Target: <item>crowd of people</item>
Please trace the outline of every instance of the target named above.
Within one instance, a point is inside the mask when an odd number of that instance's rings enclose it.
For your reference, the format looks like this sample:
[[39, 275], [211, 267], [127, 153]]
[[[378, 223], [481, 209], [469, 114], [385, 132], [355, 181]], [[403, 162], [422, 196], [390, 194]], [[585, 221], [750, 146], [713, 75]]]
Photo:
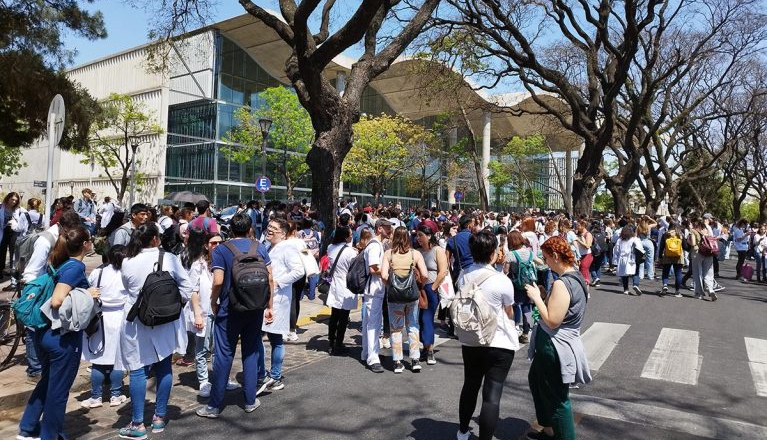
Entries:
[[[77, 198], [57, 199], [50, 228], [44, 230], [39, 199], [28, 199], [25, 210], [19, 194], [8, 193], [0, 208], [3, 223], [0, 261], [4, 275], [7, 260], [19, 269], [12, 283], [33, 284], [40, 276], [52, 276], [55, 284], [49, 306], [56, 311], [77, 292], [85, 292], [100, 303], [102, 326], [94, 332], [69, 331], [50, 325], [26, 328], [28, 375], [39, 379], [20, 422], [18, 440], [63, 438], [65, 406], [82, 357], [91, 364], [92, 393], [82, 407], [119, 406], [131, 401], [132, 421], [118, 432], [121, 438], [142, 439], [166, 429], [173, 366], [195, 366], [199, 397], [209, 399], [196, 415], [216, 419], [222, 410], [225, 390], [242, 388], [245, 413], [257, 410], [261, 393], [285, 388], [282, 367], [288, 341], [296, 341], [301, 298], [319, 296], [331, 310], [327, 337], [329, 354], [347, 357], [346, 334], [352, 310], [361, 309], [361, 360], [372, 373], [383, 373], [382, 349], [391, 349], [393, 374], [422, 372], [422, 363], [436, 366], [435, 334], [440, 325], [450, 337], [464, 331], [453, 307], [458, 298], [477, 298], [491, 313], [494, 326], [487, 341], [478, 345], [461, 340], [465, 378], [460, 397], [458, 440], [470, 438], [470, 421], [482, 388], [479, 439], [492, 439], [498, 419], [503, 385], [520, 344], [529, 343], [528, 357], [533, 360], [528, 377], [540, 431], [527, 434], [530, 439], [576, 439], [569, 397], [569, 385], [591, 381], [579, 331], [589, 299], [608, 273], [616, 275], [625, 295], [642, 295], [642, 280], [656, 280], [655, 267], [662, 269], [657, 294], [680, 296], [691, 278], [695, 298], [717, 301], [719, 261], [737, 251], [737, 278], [747, 282], [752, 276], [749, 259], [756, 259], [756, 281], [767, 282], [767, 227], [742, 220], [728, 226], [706, 214], [699, 217], [594, 215], [575, 218], [555, 213], [484, 213], [477, 210], [403, 209], [397, 205], [356, 204], [352, 199], [338, 204], [336, 227], [329, 231], [307, 203], [241, 203], [226, 222], [216, 218], [209, 202], [153, 207], [138, 202], [125, 211], [107, 197], [99, 205], [88, 188]], [[156, 377], [157, 399], [149, 424], [144, 413], [147, 376]], [[243, 365], [242, 384], [229, 378], [238, 343]], [[83, 259], [97, 252], [104, 263], [88, 275]], [[171, 297], [166, 316], [146, 305]], [[15, 241], [34, 240], [25, 252], [15, 250]], [[264, 336], [271, 346], [270, 366], [266, 367]], [[130, 400], [123, 392], [123, 378], [128, 375]], [[109, 399], [102, 394], [104, 383], [109, 383]]]

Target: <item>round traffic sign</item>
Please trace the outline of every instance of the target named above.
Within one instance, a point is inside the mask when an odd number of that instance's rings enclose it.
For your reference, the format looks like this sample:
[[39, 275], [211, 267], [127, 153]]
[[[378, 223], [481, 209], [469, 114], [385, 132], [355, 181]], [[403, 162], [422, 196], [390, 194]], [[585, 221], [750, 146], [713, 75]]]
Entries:
[[54, 133], [49, 133], [49, 136], [53, 135], [54, 144], [57, 145], [60, 141], [63, 134], [65, 117], [65, 104], [63, 98], [59, 93], [53, 99], [49, 107], [48, 116], [48, 121], [49, 127], [52, 121], [54, 125]]
[[454, 196], [455, 200], [458, 201], [462, 200], [464, 195], [463, 192], [458, 190], [459, 191], [455, 191]]
[[255, 186], [258, 192], [264, 193], [270, 190], [271, 186], [271, 182], [270, 180], [267, 176], [263, 175], [256, 179], [256, 181]]

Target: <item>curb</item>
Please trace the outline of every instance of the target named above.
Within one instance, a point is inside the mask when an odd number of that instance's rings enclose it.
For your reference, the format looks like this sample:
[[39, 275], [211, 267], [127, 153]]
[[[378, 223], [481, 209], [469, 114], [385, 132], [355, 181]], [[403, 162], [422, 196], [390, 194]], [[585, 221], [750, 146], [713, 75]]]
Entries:
[[306, 316], [298, 317], [296, 325], [299, 326], [305, 326], [313, 323], [326, 321], [330, 316], [331, 308], [327, 306], [323, 306], [321, 309], [314, 313]]
[[[24, 390], [11, 394], [0, 396], [0, 418], [6, 419], [19, 420], [21, 415], [18, 409], [24, 407], [27, 403], [36, 385], [25, 381], [24, 383], [30, 385], [29, 389]], [[81, 367], [70, 390], [70, 393], [78, 393], [89, 390], [91, 385], [90, 380], [90, 374], [86, 371], [87, 363], [81, 363]]]

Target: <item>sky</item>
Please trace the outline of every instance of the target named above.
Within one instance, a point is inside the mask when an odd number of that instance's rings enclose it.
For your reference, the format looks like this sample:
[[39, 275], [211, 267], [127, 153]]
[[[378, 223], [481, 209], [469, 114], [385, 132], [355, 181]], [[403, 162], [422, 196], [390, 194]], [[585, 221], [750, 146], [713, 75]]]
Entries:
[[[65, 34], [64, 42], [67, 49], [76, 51], [73, 67], [82, 64], [137, 46], [147, 43], [148, 28], [151, 23], [150, 11], [139, 9], [119, 0], [96, 0], [93, 4], [85, 5], [85, 9], [92, 11], [101, 11], [104, 16], [105, 25], [108, 35], [105, 39], [92, 41], [70, 34]], [[219, 21], [240, 15], [246, 12], [236, 0], [219, 0], [213, 16], [214, 21]], [[258, 1], [259, 5], [275, 10], [276, 0]]]

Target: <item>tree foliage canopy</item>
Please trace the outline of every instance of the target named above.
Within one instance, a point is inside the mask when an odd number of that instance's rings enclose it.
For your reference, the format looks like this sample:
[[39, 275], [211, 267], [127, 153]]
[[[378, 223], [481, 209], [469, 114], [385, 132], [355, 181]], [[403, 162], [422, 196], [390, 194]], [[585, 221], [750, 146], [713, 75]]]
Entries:
[[15, 0], [0, 2], [0, 77], [4, 79], [0, 83], [0, 142], [9, 147], [18, 147], [28, 145], [45, 133], [48, 107], [55, 94], [61, 94], [65, 100], [67, 113], [64, 135], [60, 144], [65, 149], [86, 143], [89, 126], [98, 107], [95, 101], [79, 86], [68, 79], [62, 69], [72, 61], [73, 53], [64, 47], [62, 37], [63, 32], [70, 32], [92, 40], [106, 37], [103, 18], [100, 12], [92, 14], [82, 9], [80, 3], [92, 3], [92, 0], [79, 1], [73, 0]]

